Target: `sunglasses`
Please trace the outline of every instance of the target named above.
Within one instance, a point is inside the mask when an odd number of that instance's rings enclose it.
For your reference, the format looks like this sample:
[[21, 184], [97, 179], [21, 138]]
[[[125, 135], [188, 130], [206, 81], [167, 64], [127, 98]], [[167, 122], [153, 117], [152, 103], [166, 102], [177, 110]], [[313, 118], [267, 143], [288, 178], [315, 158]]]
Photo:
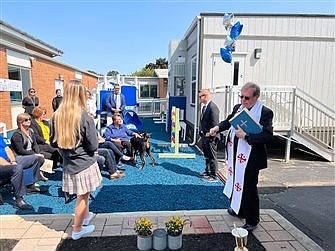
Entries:
[[24, 123], [25, 122], [31, 121], [31, 118], [28, 118], [24, 119]]
[[30, 93], [35, 93], [35, 91], [30, 91]]
[[240, 95], [239, 97], [242, 99], [249, 100], [250, 100], [251, 97]]

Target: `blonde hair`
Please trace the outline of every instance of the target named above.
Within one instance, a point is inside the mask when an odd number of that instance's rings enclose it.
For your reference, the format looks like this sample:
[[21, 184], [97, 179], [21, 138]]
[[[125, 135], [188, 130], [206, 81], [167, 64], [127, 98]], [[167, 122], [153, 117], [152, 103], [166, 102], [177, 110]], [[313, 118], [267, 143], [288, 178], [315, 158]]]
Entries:
[[22, 114], [18, 114], [17, 117], [17, 125], [19, 129], [20, 127], [20, 125], [27, 119], [31, 119], [31, 116], [27, 113], [20, 113]]
[[81, 114], [82, 110], [86, 110], [86, 88], [82, 85], [80, 81], [76, 80], [71, 80], [64, 88], [63, 99], [59, 107], [54, 114], [53, 118], [54, 124], [54, 141], [57, 141], [58, 147], [65, 149], [73, 149], [80, 143], [81, 139], [80, 127], [81, 121]]

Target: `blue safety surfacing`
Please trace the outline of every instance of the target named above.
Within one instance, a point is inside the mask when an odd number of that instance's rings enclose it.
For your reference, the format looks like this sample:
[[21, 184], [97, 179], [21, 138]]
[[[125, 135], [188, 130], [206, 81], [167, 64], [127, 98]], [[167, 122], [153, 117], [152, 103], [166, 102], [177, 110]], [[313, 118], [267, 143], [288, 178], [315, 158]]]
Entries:
[[[165, 124], [154, 124], [152, 119], [143, 119], [143, 131], [151, 132], [151, 146], [153, 154], [156, 160], [156, 165], [152, 167], [149, 157], [146, 158], [147, 163], [142, 171], [138, 170], [140, 162], [140, 157], [137, 161], [139, 165], [135, 166], [125, 165], [125, 177], [111, 182], [108, 178], [108, 172], [102, 170], [103, 180], [103, 186], [93, 193], [95, 199], [90, 201], [90, 211], [97, 213], [128, 212], [141, 211], [165, 211], [188, 210], [221, 209], [228, 208], [229, 202], [225, 195], [222, 193], [224, 185], [221, 181], [214, 183], [208, 183], [203, 181], [198, 177], [198, 173], [204, 171], [204, 158], [198, 150], [192, 147], [180, 148], [180, 152], [191, 153], [195, 153], [197, 158], [191, 159], [174, 159], [158, 158], [158, 153], [174, 151], [171, 147], [161, 146], [160, 143], [169, 143], [170, 137], [165, 131]], [[49, 191], [45, 194], [24, 195], [24, 199], [34, 207], [34, 210], [18, 210], [11, 207], [14, 202], [10, 188], [0, 188], [5, 204], [0, 206], [0, 215], [17, 214], [70, 214], [74, 212], [76, 199], [65, 205], [63, 194], [61, 189], [62, 177], [62, 168], [57, 168], [54, 174], [46, 174], [49, 180], [45, 182], [39, 182], [40, 185], [48, 187]]]

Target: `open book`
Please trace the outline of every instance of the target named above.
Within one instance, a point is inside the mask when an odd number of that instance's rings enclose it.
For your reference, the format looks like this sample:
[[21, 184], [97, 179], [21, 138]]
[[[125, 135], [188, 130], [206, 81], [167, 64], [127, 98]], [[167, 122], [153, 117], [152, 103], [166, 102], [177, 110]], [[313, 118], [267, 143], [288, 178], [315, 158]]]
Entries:
[[237, 126], [238, 125], [239, 125], [241, 129], [245, 132], [249, 134], [257, 134], [261, 132], [262, 131], [262, 127], [255, 119], [251, 112], [246, 108], [244, 108], [241, 112], [237, 113], [234, 117], [229, 120], [230, 124], [236, 129], [238, 129]]

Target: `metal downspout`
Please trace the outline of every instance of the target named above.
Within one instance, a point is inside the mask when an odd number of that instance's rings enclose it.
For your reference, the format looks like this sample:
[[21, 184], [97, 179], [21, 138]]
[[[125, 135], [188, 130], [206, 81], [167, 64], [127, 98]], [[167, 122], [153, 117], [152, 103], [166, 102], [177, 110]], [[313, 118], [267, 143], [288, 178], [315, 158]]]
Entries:
[[289, 135], [286, 141], [285, 156], [285, 162], [289, 162], [290, 158], [291, 146], [292, 136], [294, 132], [294, 121], [295, 117], [296, 103], [296, 88], [293, 88], [292, 106], [291, 117], [291, 126], [290, 130]]
[[199, 100], [198, 96], [199, 86], [199, 71], [200, 65], [199, 67], [200, 57], [200, 42], [201, 36], [200, 32], [201, 16], [197, 16], [197, 58], [196, 77], [195, 96], [195, 103], [194, 112], [195, 110], [194, 117], [195, 118], [194, 123], [193, 142], [188, 145], [191, 146], [195, 146], [197, 142], [198, 122], [198, 110]]

